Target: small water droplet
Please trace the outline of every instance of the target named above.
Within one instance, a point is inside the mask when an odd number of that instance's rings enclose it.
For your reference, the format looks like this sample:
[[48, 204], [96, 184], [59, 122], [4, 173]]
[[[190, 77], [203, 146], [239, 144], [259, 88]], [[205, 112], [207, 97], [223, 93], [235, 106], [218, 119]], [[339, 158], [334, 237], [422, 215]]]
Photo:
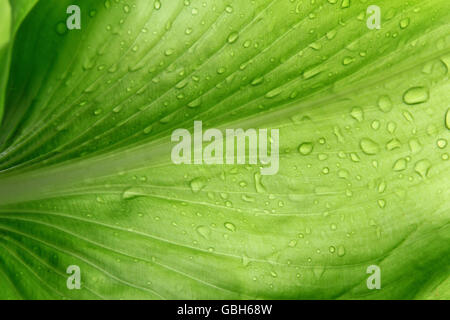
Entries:
[[229, 222], [226, 222], [224, 225], [226, 229], [228, 229], [230, 231], [234, 232], [236, 231], [236, 227], [233, 223]]
[[67, 32], [67, 28], [65, 24], [62, 22], [61, 22], [56, 25], [55, 29], [58, 35], [63, 35]]
[[346, 252], [345, 251], [345, 247], [343, 245], [339, 245], [337, 249], [337, 254], [339, 257], [343, 257], [344, 256]]
[[437, 139], [437, 145], [440, 149], [444, 149], [447, 145], [447, 140], [443, 139], [439, 139], [438, 141]]
[[392, 102], [389, 96], [385, 95], [381, 96], [380, 96], [378, 100], [378, 106], [380, 109], [382, 111], [386, 113], [392, 110]]
[[402, 19], [399, 24], [401, 29], [404, 29], [408, 27], [410, 22], [410, 19], [408, 18], [404, 18], [406, 19]]
[[234, 32], [230, 33], [227, 39], [228, 43], [231, 43], [229, 44], [236, 42], [239, 37], [239, 33], [237, 32]]
[[304, 142], [306, 143], [303, 143], [299, 146], [298, 151], [303, 155], [307, 155], [311, 153], [313, 149], [313, 144], [309, 142]]
[[345, 66], [350, 64], [354, 62], [354, 58], [349, 56], [345, 57], [344, 58], [342, 61], [342, 64], [345, 65]]
[[197, 193], [206, 186], [203, 179], [201, 178], [196, 178], [190, 181], [190, 187], [193, 193]]

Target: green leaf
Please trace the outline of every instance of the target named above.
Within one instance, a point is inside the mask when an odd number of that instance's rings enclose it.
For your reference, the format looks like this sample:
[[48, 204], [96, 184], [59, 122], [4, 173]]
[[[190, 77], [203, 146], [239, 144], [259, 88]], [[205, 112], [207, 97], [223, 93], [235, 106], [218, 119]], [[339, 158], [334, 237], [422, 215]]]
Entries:
[[[255, 299], [447, 299], [450, 255], [449, 148], [450, 1], [377, 1], [381, 11], [381, 28], [372, 30], [366, 26], [368, 2], [362, 1], [121, 1], [77, 1], [81, 11], [81, 30], [66, 28], [68, 1], [12, 1], [13, 32], [9, 45], [12, 62], [0, 62], [1, 74], [7, 74], [7, 89], [0, 88], [0, 97], [5, 96], [5, 109], [0, 135], [0, 297], [4, 299]], [[259, 165], [175, 165], [171, 159], [171, 132], [182, 127], [192, 132], [195, 121], [202, 121], [205, 128], [279, 129], [279, 171], [274, 175], [261, 175]], [[81, 269], [81, 290], [69, 290], [67, 268], [74, 265]], [[369, 289], [367, 268], [373, 265], [380, 267], [381, 289]], [[0, 38], [8, 33], [2, 24]]]

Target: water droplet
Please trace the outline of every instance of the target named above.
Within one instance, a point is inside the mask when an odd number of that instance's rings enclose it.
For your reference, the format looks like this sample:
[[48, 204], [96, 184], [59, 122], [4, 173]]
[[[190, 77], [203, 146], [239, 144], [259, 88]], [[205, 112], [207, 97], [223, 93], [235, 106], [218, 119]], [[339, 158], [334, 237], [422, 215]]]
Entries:
[[125, 200], [129, 200], [144, 196], [146, 195], [145, 191], [143, 189], [139, 188], [132, 187], [127, 189], [123, 192], [122, 197]]
[[230, 33], [227, 39], [228, 43], [231, 43], [229, 44], [236, 42], [239, 37], [239, 33], [237, 32], [234, 32]]
[[169, 48], [165, 50], [164, 54], [167, 56], [169, 56], [173, 54], [174, 53], [174, 49], [170, 48]]
[[304, 142], [306, 143], [303, 143], [299, 146], [298, 151], [303, 155], [307, 155], [311, 153], [313, 149], [313, 144], [309, 142]]
[[190, 181], [190, 187], [192, 191], [192, 192], [197, 193], [206, 186], [202, 178], [196, 178]]
[[446, 128], [450, 130], [450, 109], [447, 109], [446, 115], [445, 118], [445, 124]]
[[206, 226], [198, 226], [196, 229], [197, 233], [202, 237], [208, 240], [210, 236], [211, 230]]
[[438, 141], [437, 139], [437, 145], [440, 149], [444, 149], [447, 145], [447, 140], [443, 139], [439, 139]]
[[344, 179], [348, 179], [350, 175], [350, 174], [347, 170], [343, 169], [340, 169], [338, 172], [338, 177]]
[[226, 72], [226, 68], [225, 67], [221, 67], [217, 69], [217, 73], [220, 74], [222, 74]]
[[255, 185], [256, 191], [259, 193], [264, 193], [267, 191], [262, 183], [262, 178], [260, 173], [255, 173], [254, 175]]
[[339, 245], [337, 249], [337, 254], [339, 257], [343, 257], [345, 254], [345, 247], [343, 245]]
[[429, 97], [429, 92], [427, 88], [423, 87], [412, 87], [405, 92], [403, 96], [403, 100], [406, 104], [411, 105], [419, 104], [428, 101]]
[[352, 117], [359, 122], [360, 122], [364, 119], [363, 110], [359, 107], [353, 107], [350, 114], [351, 114]]
[[279, 95], [280, 93], [281, 95], [282, 89], [280, 88], [276, 88], [272, 90], [267, 93], [266, 93], [265, 97], [271, 99], [269, 98], [273, 98]]
[[371, 155], [373, 155], [379, 152], [379, 145], [375, 142], [372, 140], [368, 138], [362, 138], [360, 142], [360, 147], [362, 151], [366, 154]]
[[348, 65], [354, 62], [354, 58], [349, 56], [345, 57], [344, 56], [343, 62], [342, 60], [343, 65]]
[[313, 273], [316, 279], [320, 279], [322, 276], [325, 270], [325, 267], [323, 266], [315, 266], [313, 269]]
[[154, 7], [157, 11], [158, 10], [161, 8], [161, 2], [158, 0], [156, 0], [154, 3]]
[[407, 162], [406, 159], [402, 158], [400, 158], [394, 163], [393, 168], [394, 171], [401, 171], [405, 170], [407, 166]]
[[226, 222], [224, 225], [227, 230], [228, 228], [228, 230], [233, 232], [236, 231], [236, 228], [234, 224], [230, 222]]
[[55, 29], [58, 35], [63, 35], [67, 32], [67, 28], [65, 24], [62, 22], [61, 22], [56, 25]]
[[148, 126], [143, 130], [144, 134], [147, 134], [151, 132], [152, 130], [152, 125]]
[[382, 111], [387, 113], [387, 112], [391, 111], [393, 106], [390, 97], [386, 95], [382, 95], [378, 100], [378, 106], [380, 109]]
[[130, 8], [129, 5], [125, 5], [123, 6], [123, 10], [125, 13], [129, 13], [130, 12]]
[[426, 159], [423, 159], [416, 162], [414, 169], [422, 178], [426, 178], [428, 174], [431, 167], [431, 163], [430, 161]]
[[417, 139], [411, 139], [409, 142], [409, 146], [411, 153], [415, 154], [416, 153], [421, 152], [419, 151], [423, 148], [422, 147], [420, 143]]
[[374, 130], [378, 130], [380, 127], [380, 122], [378, 120], [374, 120], [371, 124], [372, 129]]
[[403, 29], [407, 28], [410, 22], [410, 19], [408, 18], [404, 18], [406, 19], [402, 19], [399, 24], [401, 29]]
[[379, 184], [378, 188], [378, 192], [381, 193], [383, 193], [386, 189], [386, 183], [383, 179]]
[[350, 157], [353, 162], [360, 162], [360, 157], [356, 154], [358, 153], [352, 153], [351, 152]]
[[264, 77], [257, 77], [259, 78], [255, 78], [251, 83], [251, 85], [255, 86], [260, 84], [263, 83], [264, 79]]
[[399, 140], [397, 139], [393, 139], [391, 140], [386, 144], [386, 148], [388, 151], [392, 151], [393, 150], [401, 147], [401, 144]]

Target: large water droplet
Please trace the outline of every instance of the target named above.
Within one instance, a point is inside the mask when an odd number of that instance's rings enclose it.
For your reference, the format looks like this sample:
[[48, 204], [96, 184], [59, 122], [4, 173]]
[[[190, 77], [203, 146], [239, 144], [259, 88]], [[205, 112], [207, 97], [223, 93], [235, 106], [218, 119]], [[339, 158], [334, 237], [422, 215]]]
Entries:
[[419, 104], [428, 101], [429, 97], [429, 93], [427, 88], [423, 87], [412, 87], [405, 92], [403, 96], [403, 99], [406, 104], [411, 105]]
[[360, 142], [360, 147], [363, 152], [369, 155], [373, 155], [379, 152], [379, 145], [375, 142], [372, 140], [368, 138], [362, 138]]
[[428, 174], [431, 167], [431, 163], [430, 161], [426, 159], [421, 159], [423, 160], [419, 160], [415, 165], [414, 170], [423, 178], [427, 177]]

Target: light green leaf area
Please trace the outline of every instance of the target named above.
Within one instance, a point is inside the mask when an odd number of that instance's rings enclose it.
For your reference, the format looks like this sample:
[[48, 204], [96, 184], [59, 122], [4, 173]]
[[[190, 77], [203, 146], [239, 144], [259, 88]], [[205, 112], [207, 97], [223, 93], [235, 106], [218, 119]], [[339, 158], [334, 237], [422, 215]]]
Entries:
[[[372, 30], [366, 26], [368, 1], [357, 0], [159, 1], [136, 0], [76, 1], [81, 9], [81, 30], [66, 30], [67, 9], [72, 0], [38, 1], [16, 32], [7, 89], [4, 115], [0, 132], [0, 299], [449, 299], [450, 225], [449, 105], [450, 97], [450, 2], [446, 0], [376, 1], [381, 10], [381, 28]], [[204, 128], [264, 128], [280, 130], [280, 166], [278, 174], [261, 176], [259, 165], [174, 165], [171, 160], [171, 133], [180, 127], [192, 131], [194, 120], [202, 120]], [[66, 285], [69, 265], [80, 266], [81, 290], [69, 290]], [[366, 269], [375, 264], [381, 270], [381, 289], [368, 289]], [[13, 14], [35, 1], [22, 1], [24, 6], [11, 6]]]

